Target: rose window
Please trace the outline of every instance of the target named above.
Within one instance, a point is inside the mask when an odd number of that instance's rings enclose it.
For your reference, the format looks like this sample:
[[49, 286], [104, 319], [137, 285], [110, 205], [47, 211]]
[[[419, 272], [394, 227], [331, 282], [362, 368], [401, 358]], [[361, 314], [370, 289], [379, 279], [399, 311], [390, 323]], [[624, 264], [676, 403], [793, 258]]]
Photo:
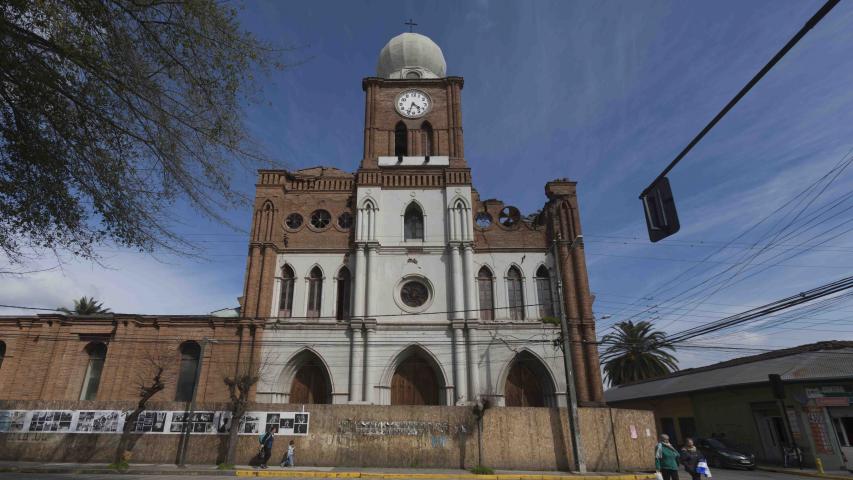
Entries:
[[477, 226], [484, 229], [489, 227], [492, 223], [492, 216], [485, 212], [481, 212], [476, 215], [475, 221]]
[[331, 216], [329, 212], [325, 210], [315, 210], [311, 215], [311, 226], [317, 229], [322, 229], [326, 228], [329, 224], [331, 220]]
[[348, 212], [344, 212], [339, 216], [337, 221], [338, 225], [341, 229], [347, 230], [351, 228], [353, 223], [353, 216]]
[[289, 228], [294, 230], [299, 228], [303, 224], [303, 219], [301, 215], [297, 213], [292, 213], [288, 215], [285, 221], [285, 225]]
[[400, 298], [405, 305], [415, 308], [421, 306], [426, 303], [429, 298], [429, 288], [420, 281], [413, 280], [407, 282], [401, 287], [400, 294]]

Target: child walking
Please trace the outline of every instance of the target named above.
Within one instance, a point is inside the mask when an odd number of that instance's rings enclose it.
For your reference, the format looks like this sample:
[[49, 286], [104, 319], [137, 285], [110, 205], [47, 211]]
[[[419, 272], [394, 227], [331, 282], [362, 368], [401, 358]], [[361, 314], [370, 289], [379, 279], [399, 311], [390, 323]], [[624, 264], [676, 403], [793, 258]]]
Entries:
[[284, 467], [288, 466], [293, 467], [295, 466], [294, 462], [295, 450], [295, 443], [292, 439], [289, 443], [286, 455], [284, 462], [282, 462], [281, 466]]

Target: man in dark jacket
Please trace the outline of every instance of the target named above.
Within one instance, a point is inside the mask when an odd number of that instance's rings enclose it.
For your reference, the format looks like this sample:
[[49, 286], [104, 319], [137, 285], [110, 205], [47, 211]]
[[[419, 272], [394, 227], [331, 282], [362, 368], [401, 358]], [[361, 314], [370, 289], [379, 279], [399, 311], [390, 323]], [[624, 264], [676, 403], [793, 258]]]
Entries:
[[684, 467], [686, 472], [691, 475], [691, 480], [700, 480], [701, 476], [697, 471], [697, 465], [701, 458], [701, 454], [695, 446], [693, 441], [690, 437], [685, 440], [685, 446], [682, 448], [680, 461]]
[[277, 431], [276, 427], [272, 425], [264, 435], [260, 437], [259, 441], [261, 445], [261, 449], [262, 461], [260, 467], [262, 469], [268, 469], [267, 463], [270, 458], [272, 454], [273, 443], [274, 441], [274, 436]]

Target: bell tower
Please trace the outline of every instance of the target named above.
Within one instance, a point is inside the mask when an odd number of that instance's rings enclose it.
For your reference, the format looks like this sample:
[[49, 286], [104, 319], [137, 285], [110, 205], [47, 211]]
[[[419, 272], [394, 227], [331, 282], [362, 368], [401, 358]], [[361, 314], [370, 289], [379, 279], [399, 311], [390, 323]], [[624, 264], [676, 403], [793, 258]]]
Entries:
[[377, 69], [377, 76], [365, 78], [362, 83], [365, 96], [364, 150], [360, 171], [369, 171], [387, 167], [451, 169], [464, 173], [465, 183], [470, 183], [470, 174], [465, 160], [461, 110], [461, 93], [464, 81], [461, 77], [446, 76], [446, 64], [440, 48], [428, 36], [407, 32], [392, 38], [381, 51]]

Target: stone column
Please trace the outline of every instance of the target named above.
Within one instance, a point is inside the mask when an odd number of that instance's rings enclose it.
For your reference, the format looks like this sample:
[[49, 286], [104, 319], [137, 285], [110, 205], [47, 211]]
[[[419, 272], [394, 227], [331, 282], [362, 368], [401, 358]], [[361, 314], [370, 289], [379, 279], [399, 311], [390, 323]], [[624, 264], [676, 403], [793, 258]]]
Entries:
[[354, 270], [355, 278], [353, 305], [353, 312], [352, 316], [355, 318], [362, 318], [365, 314], [365, 298], [366, 276], [366, 263], [363, 245], [357, 244], [355, 248]]
[[473, 260], [473, 247], [470, 243], [464, 246], [463, 254], [464, 274], [465, 307], [466, 311], [465, 319], [476, 319], [480, 316], [478, 307], [475, 275], [473, 271], [474, 267]]
[[464, 318], [464, 312], [465, 308], [462, 265], [458, 244], [450, 244], [451, 253], [452, 287], [452, 310], [451, 319], [455, 320]]
[[369, 244], [367, 247], [367, 258], [365, 299], [364, 316], [367, 317], [372, 317], [376, 314], [373, 300], [375, 288], [378, 284], [376, 277], [377, 262], [378, 258], [377, 257], [378, 246], [374, 244]]
[[479, 377], [479, 349], [477, 343], [476, 329], [469, 320], [467, 328], [467, 332], [468, 360], [467, 358], [469, 385], [468, 397], [472, 402], [477, 400], [480, 394]]
[[461, 322], [452, 324], [453, 332], [454, 358], [455, 396], [456, 404], [464, 403], [467, 399], [467, 381], [465, 373], [465, 356], [463, 324]]
[[350, 403], [359, 403], [362, 399], [363, 381], [362, 383], [363, 361], [363, 349], [362, 326], [361, 322], [351, 322], [352, 344], [351, 354], [350, 373], [349, 398]]
[[372, 363], [371, 359], [372, 351], [371, 345], [372, 339], [375, 333], [376, 327], [375, 321], [368, 321], [365, 322], [365, 344], [363, 376], [364, 381], [363, 394], [363, 401], [366, 403], [373, 403], [374, 382], [372, 372]]

